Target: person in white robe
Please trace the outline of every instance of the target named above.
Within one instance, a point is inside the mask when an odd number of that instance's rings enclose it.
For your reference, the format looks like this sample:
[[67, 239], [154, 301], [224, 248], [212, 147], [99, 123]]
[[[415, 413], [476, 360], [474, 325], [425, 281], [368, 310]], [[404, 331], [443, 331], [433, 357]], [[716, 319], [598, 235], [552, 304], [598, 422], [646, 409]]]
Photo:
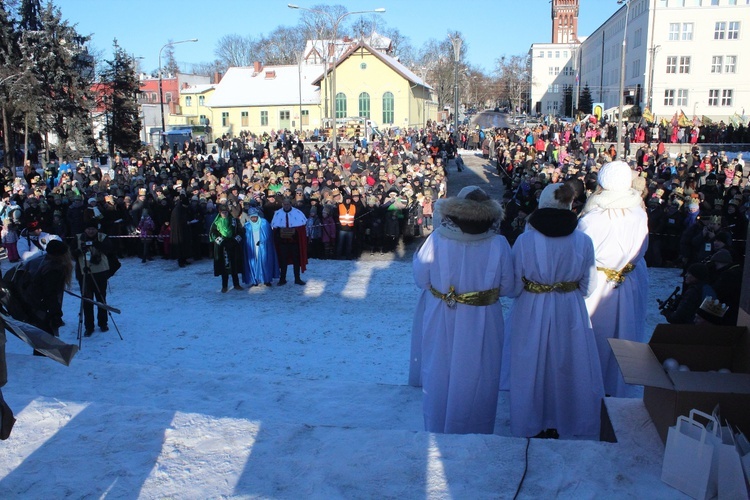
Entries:
[[584, 299], [595, 289], [597, 280], [593, 243], [589, 237], [577, 229], [577, 215], [570, 209], [576, 192], [568, 184], [553, 184], [544, 188], [539, 201], [539, 208], [530, 215], [525, 230], [515, 242], [512, 252], [515, 279], [514, 300], [506, 325], [502, 367], [503, 385], [509, 387], [511, 433], [515, 436], [524, 437], [594, 436], [598, 438], [601, 400], [604, 394], [598, 351]]
[[441, 433], [493, 433], [496, 414], [504, 329], [502, 307], [498, 297], [507, 295], [513, 286], [514, 279], [508, 241], [496, 232], [504, 213], [502, 207], [477, 186], [467, 186], [456, 197], [439, 200], [434, 207], [440, 224], [415, 254], [413, 260], [414, 281], [423, 291], [415, 314], [412, 343], [410, 384], [423, 386], [423, 411], [426, 431]]
[[598, 175], [598, 188], [588, 199], [579, 220], [579, 228], [591, 237], [594, 244], [598, 277], [596, 290], [585, 300], [597, 340], [606, 394], [615, 397], [633, 396], [633, 389], [628, 388], [624, 381], [608, 341], [609, 337], [642, 342], [646, 341], [645, 334], [646, 304], [648, 289], [648, 273], [644, 258], [648, 245], [648, 220], [641, 194], [632, 187], [634, 173], [627, 163], [619, 160], [604, 165]]

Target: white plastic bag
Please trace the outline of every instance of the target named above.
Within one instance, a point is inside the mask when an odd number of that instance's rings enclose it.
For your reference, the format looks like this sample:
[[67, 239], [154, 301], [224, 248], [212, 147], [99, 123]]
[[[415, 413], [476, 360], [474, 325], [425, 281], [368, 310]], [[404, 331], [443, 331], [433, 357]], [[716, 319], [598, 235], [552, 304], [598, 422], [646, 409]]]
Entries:
[[[714, 447], [710, 440], [706, 427], [695, 419], [696, 410], [692, 410], [689, 417], [682, 416], [678, 417], [676, 425], [669, 428], [663, 463], [661, 479], [671, 486], [696, 499], [703, 500], [715, 496], [717, 492], [716, 483], [716, 468], [714, 464]], [[702, 416], [713, 422], [713, 417], [701, 412], [697, 412]]]
[[715, 445], [715, 452], [714, 459], [717, 463], [718, 475], [717, 474], [718, 490], [718, 500], [726, 500], [743, 499], [748, 498], [748, 493], [740, 455], [731, 426], [727, 425], [720, 428], [720, 434], [718, 441]]

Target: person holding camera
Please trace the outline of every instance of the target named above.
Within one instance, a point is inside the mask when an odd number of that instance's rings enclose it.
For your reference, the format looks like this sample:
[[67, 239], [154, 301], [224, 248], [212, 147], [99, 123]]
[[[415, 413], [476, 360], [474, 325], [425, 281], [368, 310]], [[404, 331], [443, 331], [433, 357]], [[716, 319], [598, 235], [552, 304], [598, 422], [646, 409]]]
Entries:
[[[111, 241], [106, 234], [100, 233], [95, 220], [91, 220], [86, 225], [85, 231], [76, 237], [76, 247], [72, 253], [76, 263], [76, 277], [80, 285], [82, 298], [90, 300], [84, 300], [82, 305], [84, 314], [85, 337], [90, 337], [94, 331], [94, 322], [93, 303], [89, 301], [94, 299], [99, 302], [106, 303], [106, 292], [108, 280], [111, 275], [110, 264], [108, 256], [114, 249]], [[102, 332], [108, 331], [108, 313], [106, 309], [98, 307], [97, 316], [97, 323]]]

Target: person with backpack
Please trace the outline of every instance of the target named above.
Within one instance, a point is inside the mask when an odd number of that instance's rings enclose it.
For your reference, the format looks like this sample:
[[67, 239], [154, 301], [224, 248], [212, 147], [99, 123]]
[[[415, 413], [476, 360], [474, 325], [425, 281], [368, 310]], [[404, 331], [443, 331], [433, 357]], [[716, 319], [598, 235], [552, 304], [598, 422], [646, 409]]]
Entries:
[[62, 298], [65, 288], [70, 287], [73, 265], [68, 246], [62, 241], [56, 239], [50, 241], [46, 246], [46, 253], [25, 263], [26, 284], [21, 291], [21, 298], [27, 308], [29, 322], [56, 337], [59, 336], [59, 327], [63, 325]]
[[[85, 331], [84, 336], [89, 337], [94, 333], [94, 316], [92, 299], [106, 304], [106, 292], [109, 278], [116, 269], [110, 267], [110, 259], [114, 257], [114, 247], [106, 234], [99, 232], [95, 221], [91, 220], [83, 232], [76, 237], [76, 248], [71, 252], [76, 262], [76, 277], [81, 288], [81, 294], [85, 299], [83, 305]], [[108, 313], [106, 309], [98, 306], [97, 317], [97, 323], [102, 332], [108, 331]]]
[[34, 220], [27, 223], [26, 229], [22, 230], [16, 245], [18, 255], [22, 261], [26, 262], [44, 253], [49, 242], [53, 240], [61, 240], [59, 236], [53, 235], [43, 231], [39, 221]]

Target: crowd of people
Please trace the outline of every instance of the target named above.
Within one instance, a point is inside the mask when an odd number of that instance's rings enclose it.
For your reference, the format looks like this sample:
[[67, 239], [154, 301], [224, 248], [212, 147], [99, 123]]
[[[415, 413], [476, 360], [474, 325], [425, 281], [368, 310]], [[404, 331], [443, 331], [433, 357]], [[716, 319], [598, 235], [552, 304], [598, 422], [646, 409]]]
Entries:
[[322, 143], [307, 146], [294, 134], [283, 132], [259, 138], [245, 133], [215, 155], [198, 153], [190, 141], [174, 156], [133, 155], [127, 160], [116, 156], [110, 169], [102, 169], [99, 165], [65, 161], [42, 174], [32, 169], [22, 178], [2, 178], [3, 191], [0, 206], [3, 245], [11, 262], [19, 259], [18, 246], [37, 228], [71, 242], [90, 220], [95, 220], [99, 229], [113, 239], [120, 257], [138, 255], [145, 263], [157, 256], [176, 259], [181, 266], [212, 255], [213, 247], [208, 233], [221, 205], [226, 205], [233, 217], [247, 223], [249, 209], [256, 209], [269, 223], [285, 197], [307, 218], [306, 233], [310, 258], [355, 258], [363, 252], [392, 252], [400, 241], [413, 239], [430, 230], [432, 202], [446, 195], [447, 185], [444, 151], [432, 146], [448, 136], [440, 126], [391, 138], [386, 136], [373, 147], [363, 147], [359, 140], [350, 148], [342, 148], [338, 155], [331, 155]]
[[[231, 287], [286, 285], [288, 265], [293, 266], [293, 282], [300, 286], [309, 259], [355, 259], [364, 252], [393, 252], [399, 243], [428, 236], [414, 259], [415, 279], [422, 292], [415, 316], [409, 383], [425, 387], [425, 428], [437, 432], [493, 432], [498, 386], [511, 391], [511, 427], [515, 435], [549, 437], [590, 434], [598, 424], [598, 402], [602, 395], [622, 395], [624, 386], [607, 338], [643, 339], [648, 266], [677, 266], [687, 275], [682, 298], [664, 312], [668, 322], [697, 322], [703, 299], [714, 298], [727, 307], [720, 317], [702, 316], [722, 325], [736, 322], [750, 200], [750, 185], [742, 156], [693, 148], [676, 156], [669, 154], [662, 135], [642, 144], [626, 140], [624, 154], [619, 159], [606, 124], [586, 121], [566, 123], [556, 120], [533, 128], [451, 129], [438, 124], [356, 140], [333, 154], [324, 143], [306, 143], [301, 136], [285, 131], [259, 136], [249, 133], [223, 138], [215, 151], [189, 141], [179, 147], [114, 159], [110, 169], [79, 161], [54, 164], [41, 173], [26, 164], [22, 178], [0, 171], [2, 240], [9, 262], [26, 261], [47, 253], [72, 256], [85, 298], [105, 303], [107, 282], [122, 257], [137, 255], [145, 266], [157, 256], [176, 260], [179, 267], [210, 257], [224, 293]], [[493, 162], [506, 188], [503, 200], [491, 200], [481, 188], [467, 187], [454, 198], [447, 198], [448, 165], [462, 172], [461, 148], [476, 149]], [[106, 309], [95, 313], [89, 300], [84, 307], [86, 336], [93, 332], [95, 319], [102, 331], [108, 330]], [[61, 320], [58, 306], [43, 325], [53, 335]], [[498, 297], [515, 297], [514, 305], [505, 323]], [[626, 136], [638, 141], [638, 127], [631, 127]], [[455, 338], [473, 324], [471, 336]], [[69, 284], [70, 268], [59, 281]]]

